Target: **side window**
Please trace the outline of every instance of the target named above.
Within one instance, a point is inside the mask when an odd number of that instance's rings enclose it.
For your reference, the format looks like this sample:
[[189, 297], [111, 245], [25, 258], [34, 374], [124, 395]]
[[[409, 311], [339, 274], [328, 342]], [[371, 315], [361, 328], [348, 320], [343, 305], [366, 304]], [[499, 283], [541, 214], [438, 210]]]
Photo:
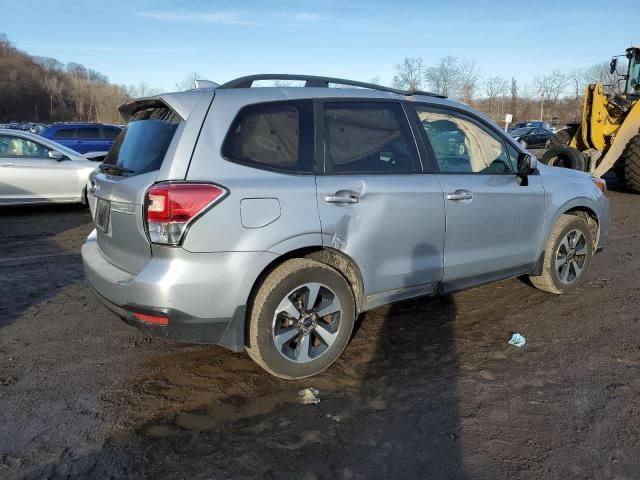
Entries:
[[111, 140], [115, 140], [118, 136], [120, 134], [121, 130], [116, 128], [102, 128], [103, 136], [106, 139]]
[[509, 156], [510, 161], [511, 163], [511, 167], [514, 172], [518, 172], [518, 158], [520, 154], [520, 152], [513, 146], [509, 143], [505, 142]]
[[433, 150], [441, 173], [468, 173], [497, 174], [514, 173], [511, 160], [500, 137], [496, 134], [491, 133], [464, 116], [441, 111], [431, 110], [417, 106], [416, 110]]
[[380, 173], [393, 174], [404, 174], [420, 172], [419, 161], [415, 145], [401, 105], [397, 103], [366, 103], [362, 102], [344, 103], [329, 102], [324, 104], [324, 140], [325, 166], [327, 173], [376, 174]]
[[55, 132], [53, 136], [54, 139], [68, 139], [75, 138], [75, 129], [70, 129], [66, 128], [64, 129], [60, 129]]
[[92, 127], [90, 128], [78, 128], [77, 130], [77, 134], [76, 138], [81, 139], [99, 139], [100, 137], [100, 130], [101, 129]]
[[311, 104], [307, 102], [278, 102], [248, 106], [241, 110], [228, 133], [223, 146], [223, 155], [229, 160], [260, 168], [302, 173], [313, 173], [313, 158], [310, 147], [305, 149], [305, 145], [311, 146], [313, 131], [306, 121], [311, 118]]
[[0, 136], [0, 156], [19, 158], [33, 158], [44, 159], [48, 158], [48, 148], [38, 143], [18, 137], [8, 136]]

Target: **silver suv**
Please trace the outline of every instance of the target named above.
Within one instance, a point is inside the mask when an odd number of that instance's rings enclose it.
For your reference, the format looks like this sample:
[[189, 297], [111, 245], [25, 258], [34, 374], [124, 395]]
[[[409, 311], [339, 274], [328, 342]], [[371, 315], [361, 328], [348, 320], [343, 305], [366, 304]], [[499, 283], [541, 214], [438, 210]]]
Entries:
[[[581, 172], [541, 165], [493, 122], [466, 105], [436, 95], [324, 77], [257, 75], [203, 88], [133, 100], [119, 109], [128, 123], [101, 168], [90, 176], [89, 201], [96, 227], [81, 250], [87, 279], [101, 300], [127, 322], [149, 333], [187, 342], [219, 344], [235, 351], [244, 350], [270, 373], [289, 380], [317, 374], [335, 361], [348, 343], [358, 314], [385, 304], [425, 295], [443, 294], [510, 277], [528, 275], [535, 287], [559, 295], [583, 283], [592, 256], [607, 238], [610, 222], [605, 183]], [[254, 87], [255, 80], [303, 80], [302, 87]], [[352, 88], [328, 88], [335, 83]]]

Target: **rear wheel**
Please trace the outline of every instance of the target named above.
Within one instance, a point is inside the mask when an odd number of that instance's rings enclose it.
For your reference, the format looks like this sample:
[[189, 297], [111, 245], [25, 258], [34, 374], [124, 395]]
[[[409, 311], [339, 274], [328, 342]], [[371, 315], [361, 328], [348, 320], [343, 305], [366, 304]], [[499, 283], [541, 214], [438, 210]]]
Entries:
[[637, 135], [630, 140], [622, 154], [619, 161], [620, 164], [624, 165], [624, 177], [626, 186], [635, 193], [640, 193], [640, 135]]
[[530, 280], [535, 287], [541, 290], [556, 294], [563, 294], [579, 286], [584, 281], [593, 253], [593, 240], [591, 230], [583, 217], [564, 214], [558, 220], [548, 240], [545, 250], [542, 274], [538, 276], [529, 276]]
[[250, 305], [249, 330], [249, 344], [247, 351], [253, 360], [270, 373], [283, 379], [300, 379], [317, 374], [332, 364], [346, 347], [352, 332], [355, 319], [355, 301], [350, 285], [338, 271], [322, 263], [308, 259], [291, 259], [280, 265], [269, 274], [259, 287]]

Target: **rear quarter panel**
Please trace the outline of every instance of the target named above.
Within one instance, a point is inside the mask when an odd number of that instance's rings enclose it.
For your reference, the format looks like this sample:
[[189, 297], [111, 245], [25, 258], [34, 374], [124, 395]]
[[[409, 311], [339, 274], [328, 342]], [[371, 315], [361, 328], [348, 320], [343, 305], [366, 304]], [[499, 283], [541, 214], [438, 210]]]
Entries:
[[300, 175], [263, 170], [232, 162], [222, 157], [222, 144], [237, 113], [243, 106], [253, 103], [286, 99], [282, 93], [274, 90], [273, 97], [264, 96], [260, 89], [244, 90], [238, 91], [228, 90], [217, 92], [201, 131], [189, 167], [187, 177], [188, 181], [204, 181], [217, 183], [228, 189], [229, 195], [200, 218], [191, 226], [183, 245], [186, 250], [194, 252], [251, 251], [266, 251], [282, 254], [291, 249], [321, 245], [321, 230], [316, 201], [316, 187], [314, 174]]

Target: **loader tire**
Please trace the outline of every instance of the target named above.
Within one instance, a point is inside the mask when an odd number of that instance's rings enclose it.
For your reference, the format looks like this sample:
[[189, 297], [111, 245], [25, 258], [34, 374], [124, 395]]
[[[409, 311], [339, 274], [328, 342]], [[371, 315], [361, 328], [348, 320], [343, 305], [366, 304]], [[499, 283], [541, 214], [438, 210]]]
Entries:
[[581, 152], [571, 147], [565, 146], [553, 146], [544, 153], [542, 161], [547, 165], [572, 169], [582, 171], [587, 171], [587, 164], [583, 155]]
[[629, 141], [622, 154], [619, 161], [624, 164], [624, 178], [627, 188], [636, 193], [640, 194], [640, 135], [637, 135]]
[[554, 134], [550, 141], [550, 146], [568, 146], [571, 140], [572, 136], [568, 129], [563, 129]]

